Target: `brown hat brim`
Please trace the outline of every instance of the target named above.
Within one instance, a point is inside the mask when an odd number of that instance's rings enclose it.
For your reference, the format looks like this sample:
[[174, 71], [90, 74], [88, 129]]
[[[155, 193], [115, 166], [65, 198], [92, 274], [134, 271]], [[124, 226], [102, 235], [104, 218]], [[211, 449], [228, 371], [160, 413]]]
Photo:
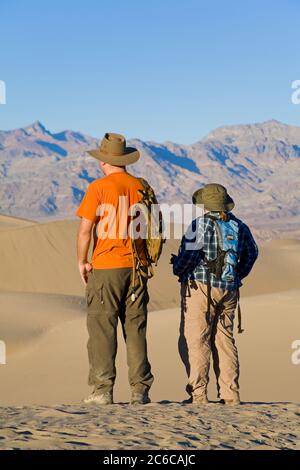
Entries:
[[205, 209], [209, 210], [210, 211], [223, 212], [228, 212], [232, 211], [235, 206], [235, 204], [232, 198], [227, 194], [227, 198], [224, 204], [220, 203], [210, 204], [204, 203], [203, 198], [203, 188], [201, 188], [194, 193], [192, 199], [194, 204], [197, 205], [203, 205]]
[[126, 147], [125, 153], [121, 155], [114, 155], [107, 153], [102, 152], [100, 149], [91, 150], [87, 152], [90, 155], [98, 160], [111, 165], [116, 166], [126, 166], [134, 163], [138, 161], [140, 157], [140, 153], [136, 148]]

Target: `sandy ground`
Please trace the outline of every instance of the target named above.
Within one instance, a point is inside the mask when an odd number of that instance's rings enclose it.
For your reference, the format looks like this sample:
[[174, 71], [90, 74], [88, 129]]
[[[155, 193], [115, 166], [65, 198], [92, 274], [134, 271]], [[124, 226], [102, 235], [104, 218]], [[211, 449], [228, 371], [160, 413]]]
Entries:
[[300, 450], [300, 406], [291, 404], [246, 404], [238, 408], [230, 408], [217, 404], [197, 406], [172, 403], [165, 403], [133, 408], [126, 404], [110, 406], [106, 408], [64, 405], [48, 408], [43, 407], [29, 408], [6, 408], [0, 412], [0, 449], [64, 449], [69, 450], [80, 449], [127, 450], [150, 449], [217, 450], [274, 450], [285, 449]]
[[[178, 283], [170, 274], [169, 255], [177, 250], [178, 241], [168, 242], [155, 277], [150, 284], [151, 299], [148, 332], [149, 354], [155, 378], [151, 395], [154, 403], [136, 414], [126, 405], [117, 405], [106, 410], [90, 410], [78, 404], [89, 392], [86, 382], [88, 370], [86, 347], [87, 335], [85, 325], [84, 289], [77, 273], [74, 242], [78, 223], [73, 221], [63, 221], [40, 224], [0, 216], [0, 339], [7, 343], [7, 365], [0, 365], [0, 447], [9, 448], [70, 448], [74, 447], [121, 448], [271, 448], [299, 448], [299, 407], [285, 402], [300, 403], [300, 366], [292, 363], [292, 342], [300, 339], [300, 319], [299, 314], [300, 240], [272, 241], [262, 248], [259, 260], [251, 276], [242, 289], [242, 308], [245, 333], [237, 336], [241, 365], [242, 399], [249, 404], [230, 411], [215, 404], [201, 409], [201, 413], [192, 405], [179, 405], [187, 397], [185, 391], [186, 375], [178, 353], [178, 336], [180, 321]], [[118, 403], [126, 403], [129, 399], [125, 350], [121, 337], [117, 361], [118, 373], [114, 399]], [[208, 390], [213, 401], [217, 398], [213, 376]], [[140, 426], [141, 433], [135, 433], [136, 426]], [[54, 406], [64, 402], [69, 406]], [[168, 411], [168, 423], [164, 418]]]

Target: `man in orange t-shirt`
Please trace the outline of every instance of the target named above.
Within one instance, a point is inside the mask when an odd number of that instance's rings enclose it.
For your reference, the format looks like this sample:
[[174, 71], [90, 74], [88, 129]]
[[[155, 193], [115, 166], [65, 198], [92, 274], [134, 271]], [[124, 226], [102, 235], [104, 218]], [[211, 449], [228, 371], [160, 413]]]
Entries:
[[[133, 260], [130, 238], [128, 232], [129, 220], [129, 209], [141, 200], [138, 191], [143, 188], [141, 181], [126, 172], [126, 166], [139, 160], [139, 152], [135, 149], [126, 146], [126, 139], [118, 134], [106, 133], [99, 149], [88, 152], [100, 162], [100, 167], [105, 176], [92, 182], [89, 186], [79, 208], [76, 213], [81, 219], [78, 235], [77, 246], [79, 271], [83, 282], [86, 286], [87, 316], [87, 324], [89, 336], [88, 351], [90, 367], [89, 382], [94, 388], [93, 392], [85, 401], [86, 403], [113, 404], [113, 389], [116, 375], [115, 362], [117, 350], [117, 330], [118, 318], [121, 322], [127, 349], [127, 358], [129, 369], [129, 377], [132, 393], [131, 404], [145, 404], [150, 402], [149, 393], [153, 378], [147, 355], [146, 333], [148, 296], [147, 287], [147, 278], [143, 277], [136, 285], [132, 282]], [[146, 262], [143, 239], [137, 239], [136, 245], [141, 263]], [[94, 248], [91, 262], [88, 261], [88, 252], [93, 233], [94, 235]], [[134, 297], [130, 296], [132, 283], [134, 286]]]

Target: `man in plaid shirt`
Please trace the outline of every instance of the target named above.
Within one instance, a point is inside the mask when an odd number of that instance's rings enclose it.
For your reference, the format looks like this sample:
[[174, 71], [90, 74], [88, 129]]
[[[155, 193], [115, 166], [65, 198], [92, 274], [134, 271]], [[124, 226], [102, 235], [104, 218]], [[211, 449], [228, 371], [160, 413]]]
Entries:
[[[173, 273], [178, 276], [181, 283], [182, 306], [181, 345], [181, 354], [186, 366], [189, 379], [187, 390], [195, 403], [208, 403], [207, 396], [207, 386], [209, 378], [210, 356], [213, 355], [214, 365], [217, 381], [218, 396], [224, 404], [239, 404], [239, 367], [238, 354], [233, 335], [233, 323], [242, 280], [249, 274], [258, 256], [258, 249], [249, 228], [230, 212], [234, 207], [234, 203], [223, 186], [216, 184], [210, 184], [195, 193], [193, 199], [196, 204], [204, 205], [205, 215], [193, 221], [191, 226], [182, 240], [178, 256], [172, 256]], [[235, 274], [231, 280], [223, 279], [210, 272], [208, 265], [216, 260], [218, 255], [218, 237], [215, 220], [234, 221], [238, 230], [238, 243], [237, 247], [238, 261]]]
[[[194, 279], [208, 285], [207, 272], [204, 259], [213, 260], [217, 257], [217, 251], [218, 241], [214, 223], [211, 218], [219, 219], [219, 213], [208, 211], [201, 220], [197, 219], [193, 221], [191, 229], [191, 234], [197, 234], [191, 238], [184, 236], [182, 240], [178, 256], [174, 258], [173, 267], [173, 271], [175, 275], [179, 276], [179, 280], [183, 282], [189, 279]], [[232, 290], [242, 286], [241, 280], [249, 274], [258, 256], [258, 249], [248, 226], [234, 216], [230, 212], [227, 217], [236, 221], [239, 226], [239, 246], [240, 252], [239, 256], [238, 275], [234, 283], [215, 279], [212, 275], [211, 280], [211, 285], [215, 287]], [[188, 245], [194, 243], [199, 246], [195, 249], [189, 249]]]

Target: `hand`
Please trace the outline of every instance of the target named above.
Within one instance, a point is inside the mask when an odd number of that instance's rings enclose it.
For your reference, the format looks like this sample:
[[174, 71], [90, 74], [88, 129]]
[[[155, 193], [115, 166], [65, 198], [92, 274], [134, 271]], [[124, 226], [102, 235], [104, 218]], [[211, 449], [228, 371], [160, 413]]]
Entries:
[[175, 254], [171, 254], [170, 264], [172, 264], [173, 265], [175, 261], [175, 260], [177, 257]]
[[87, 282], [88, 274], [92, 269], [92, 265], [91, 264], [87, 262], [85, 263], [79, 262], [78, 265], [80, 276], [84, 285], [86, 286]]

